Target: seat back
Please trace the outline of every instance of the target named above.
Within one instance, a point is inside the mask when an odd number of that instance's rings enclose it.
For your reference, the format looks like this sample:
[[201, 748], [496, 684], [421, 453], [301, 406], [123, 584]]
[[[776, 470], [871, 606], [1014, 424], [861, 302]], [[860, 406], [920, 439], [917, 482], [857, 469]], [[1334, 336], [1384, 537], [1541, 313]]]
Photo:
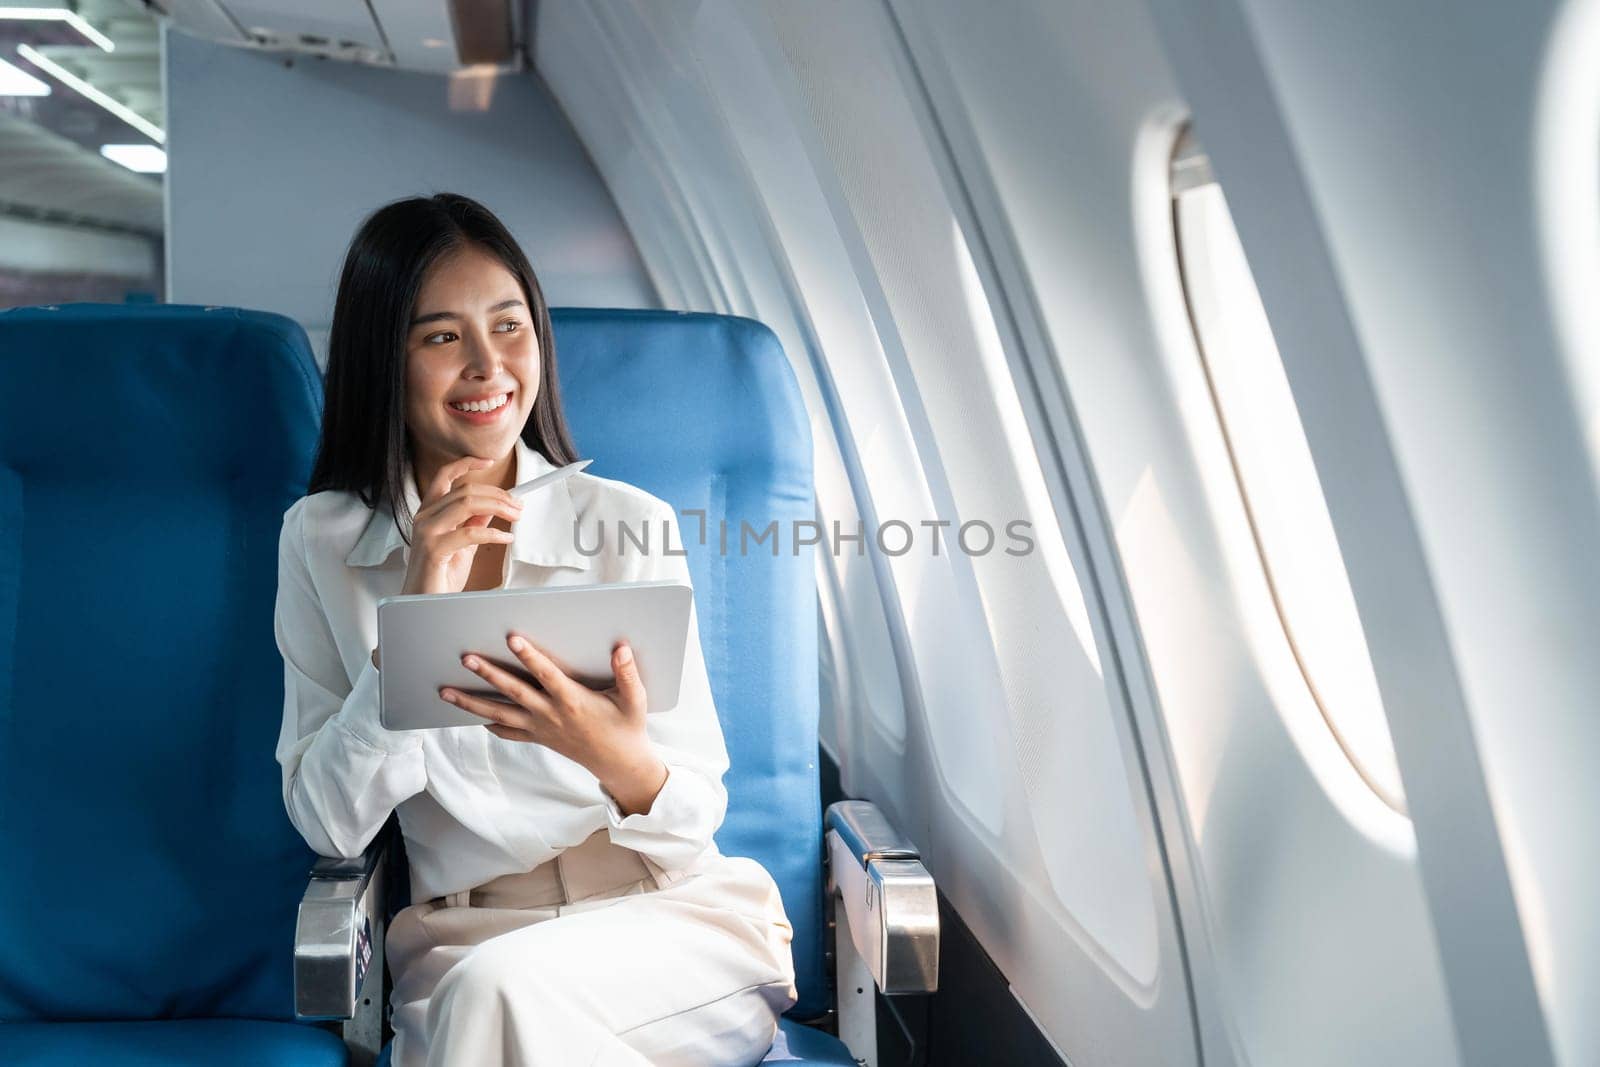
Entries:
[[[757, 858], [776, 879], [795, 930], [794, 951], [801, 1000], [790, 1013], [801, 1018], [827, 1009], [823, 975], [820, 799], [817, 760], [818, 675], [816, 590], [812, 549], [793, 550], [794, 521], [815, 519], [810, 428], [793, 371], [771, 329], [748, 319], [704, 314], [553, 308], [552, 312], [564, 405], [580, 455], [594, 459], [591, 473], [628, 481], [676, 507], [692, 579], [707, 669], [730, 754], [728, 815], [716, 839], [724, 853]], [[775, 520], [778, 537], [758, 544], [752, 539]], [[749, 523], [752, 541], [740, 552], [741, 523]], [[700, 525], [695, 509], [705, 512], [705, 544], [699, 543]], [[720, 549], [722, 523], [727, 522], [727, 549]]]
[[294, 322], [276, 315], [191, 307], [71, 305], [0, 312], [0, 870], [0, 1021], [220, 1016], [292, 1019], [292, 946], [296, 910], [313, 856], [285, 817], [274, 753], [282, 710], [282, 669], [273, 636], [277, 541], [283, 512], [305, 489], [320, 424], [321, 386], [304, 334]]

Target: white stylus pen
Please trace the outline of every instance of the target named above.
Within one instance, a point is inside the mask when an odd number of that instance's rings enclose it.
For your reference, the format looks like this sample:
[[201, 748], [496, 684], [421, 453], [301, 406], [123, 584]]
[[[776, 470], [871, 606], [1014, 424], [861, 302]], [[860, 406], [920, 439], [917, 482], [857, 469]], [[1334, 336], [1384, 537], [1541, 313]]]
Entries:
[[593, 460], [583, 459], [551, 471], [514, 486], [508, 492], [515, 497], [523, 498], [537, 490], [557, 482], [586, 468]]

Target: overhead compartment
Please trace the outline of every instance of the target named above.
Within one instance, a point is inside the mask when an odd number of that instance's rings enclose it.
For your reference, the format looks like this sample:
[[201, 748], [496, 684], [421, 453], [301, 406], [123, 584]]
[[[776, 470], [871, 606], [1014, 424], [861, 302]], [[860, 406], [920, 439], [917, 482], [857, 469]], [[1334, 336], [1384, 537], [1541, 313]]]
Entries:
[[233, 45], [420, 72], [455, 74], [468, 68], [521, 69], [521, 8], [507, 0], [322, 0], [158, 0], [173, 25], [190, 35]]

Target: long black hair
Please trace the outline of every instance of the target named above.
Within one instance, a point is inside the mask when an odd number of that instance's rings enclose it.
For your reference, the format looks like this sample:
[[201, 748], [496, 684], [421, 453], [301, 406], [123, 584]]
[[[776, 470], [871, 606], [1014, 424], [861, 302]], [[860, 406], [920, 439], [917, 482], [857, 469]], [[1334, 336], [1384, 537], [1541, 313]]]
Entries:
[[547, 303], [528, 259], [504, 225], [486, 207], [463, 195], [444, 193], [388, 203], [366, 218], [353, 239], [343, 265], [331, 327], [321, 437], [308, 491], [338, 490], [355, 492], [369, 509], [382, 505], [409, 526], [403, 481], [408, 465], [405, 414], [405, 368], [409, 327], [426, 271], [445, 254], [466, 246], [475, 246], [495, 256], [519, 281], [536, 328], [540, 354], [540, 381], [532, 412], [520, 435], [525, 442], [557, 467], [575, 461], [578, 454], [566, 424], [560, 400], [555, 349]]

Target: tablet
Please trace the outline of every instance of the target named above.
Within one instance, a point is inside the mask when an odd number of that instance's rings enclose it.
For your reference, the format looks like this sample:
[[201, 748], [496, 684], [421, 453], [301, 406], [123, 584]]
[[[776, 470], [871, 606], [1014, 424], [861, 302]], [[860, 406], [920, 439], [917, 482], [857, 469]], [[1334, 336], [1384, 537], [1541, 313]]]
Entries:
[[626, 637], [633, 650], [647, 696], [647, 712], [668, 711], [678, 703], [692, 597], [690, 585], [672, 580], [491, 590], [447, 594], [390, 596], [377, 605], [381, 722], [386, 729], [403, 730], [485, 725], [489, 720], [447, 703], [437, 694], [446, 685], [477, 695], [505, 701], [506, 697], [460, 663], [461, 654], [471, 651], [532, 683], [531, 676], [505, 644], [510, 631], [523, 633], [574, 679], [601, 689], [613, 683], [610, 654], [616, 641]]

